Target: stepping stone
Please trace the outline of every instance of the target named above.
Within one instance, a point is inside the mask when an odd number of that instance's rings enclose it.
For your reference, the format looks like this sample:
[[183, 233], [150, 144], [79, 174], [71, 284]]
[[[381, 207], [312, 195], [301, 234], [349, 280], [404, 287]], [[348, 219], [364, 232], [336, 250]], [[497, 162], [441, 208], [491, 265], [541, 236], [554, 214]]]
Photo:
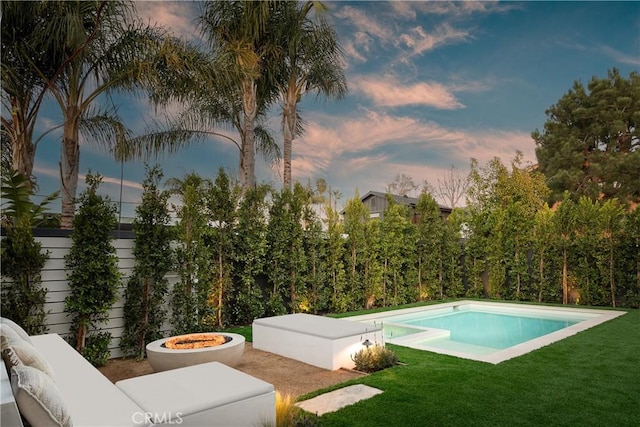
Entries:
[[345, 407], [381, 393], [383, 391], [372, 387], [360, 384], [356, 384], [326, 393], [304, 401], [296, 403], [297, 406], [308, 412], [316, 414], [320, 416], [326, 413], [333, 412]]

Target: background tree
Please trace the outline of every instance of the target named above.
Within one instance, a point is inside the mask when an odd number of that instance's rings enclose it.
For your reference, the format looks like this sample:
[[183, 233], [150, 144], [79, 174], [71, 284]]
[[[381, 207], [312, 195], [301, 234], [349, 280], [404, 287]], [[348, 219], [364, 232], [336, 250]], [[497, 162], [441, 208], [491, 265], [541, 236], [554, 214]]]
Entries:
[[533, 227], [532, 231], [533, 235], [532, 262], [536, 277], [537, 288], [537, 302], [542, 302], [547, 299], [552, 300], [559, 300], [556, 283], [560, 280], [560, 276], [553, 273], [554, 269], [553, 263], [556, 256], [555, 250], [558, 238], [554, 230], [554, 212], [546, 205], [537, 211], [533, 223]]
[[393, 181], [387, 185], [387, 193], [397, 195], [403, 196], [407, 196], [417, 190], [419, 186], [414, 182], [413, 178], [404, 174], [396, 174], [396, 175]]
[[638, 201], [640, 196], [640, 149], [640, 75], [633, 71], [627, 80], [614, 67], [605, 78], [593, 77], [585, 89], [582, 83], [576, 81], [571, 89], [546, 111], [547, 119], [542, 132], [534, 131], [532, 136], [536, 144], [536, 154], [541, 172], [546, 176], [548, 185], [552, 191], [551, 201], [560, 200], [564, 191], [569, 191], [577, 198], [583, 195], [595, 200], [601, 198], [617, 198], [623, 202]]
[[326, 306], [327, 301], [325, 289], [326, 287], [326, 270], [325, 255], [326, 253], [324, 233], [322, 227], [322, 223], [316, 211], [312, 206], [314, 200], [312, 195], [311, 202], [304, 207], [302, 220], [304, 225], [303, 251], [306, 255], [307, 261], [306, 294], [301, 299], [300, 310], [304, 312], [311, 312], [315, 314]]
[[576, 216], [575, 218], [576, 203], [572, 200], [568, 190], [564, 195], [562, 201], [559, 205], [553, 217], [553, 229], [558, 239], [559, 248], [561, 252], [561, 272], [562, 294], [562, 304], [568, 304], [569, 300], [569, 289], [570, 285], [569, 280], [569, 255], [574, 242], [573, 238], [576, 228]]
[[612, 306], [616, 308], [618, 296], [616, 282], [616, 274], [617, 266], [622, 264], [621, 260], [617, 251], [619, 247], [619, 242], [623, 237], [625, 211], [623, 207], [619, 205], [617, 199], [606, 200], [601, 206], [599, 218], [601, 237], [600, 235], [603, 249], [603, 258], [600, 263], [602, 275], [607, 278], [609, 285], [610, 297]]
[[276, 36], [279, 29], [275, 20], [277, 9], [282, 9], [285, 2], [257, 2], [214, 0], [205, 2], [199, 21], [199, 26], [215, 57], [225, 58], [226, 71], [224, 76], [227, 80], [222, 84], [226, 90], [238, 95], [242, 105], [241, 114], [237, 115], [233, 124], [238, 130], [241, 136], [240, 157], [240, 182], [244, 189], [255, 186], [255, 120], [273, 100], [276, 93], [276, 88], [272, 79], [276, 76], [274, 68], [277, 63], [276, 58], [280, 50]]
[[330, 199], [325, 207], [327, 229], [326, 234], [326, 265], [328, 278], [327, 282], [329, 297], [328, 309], [332, 312], [343, 312], [347, 310], [347, 299], [344, 291], [346, 287], [346, 275], [344, 261], [345, 251], [344, 232], [344, 228], [339, 216], [339, 212], [332, 205]]
[[309, 190], [297, 182], [293, 191], [285, 189], [273, 195], [273, 200], [269, 215], [269, 222], [267, 232], [267, 240], [268, 244], [267, 261], [269, 267], [267, 274], [271, 286], [270, 309], [275, 314], [285, 308], [285, 304], [289, 306], [289, 312], [294, 313], [299, 311], [298, 294], [305, 289], [306, 259], [303, 249], [304, 231], [302, 221], [304, 210], [311, 203], [311, 195]]
[[381, 259], [382, 248], [381, 223], [378, 219], [370, 219], [365, 223], [364, 238], [364, 250], [363, 254], [364, 259], [363, 264], [362, 283], [364, 303], [363, 309], [372, 308], [378, 304], [382, 297], [383, 267]]
[[174, 285], [171, 296], [173, 334], [179, 334], [190, 333], [200, 331], [201, 317], [206, 315], [208, 308], [210, 260], [210, 255], [205, 244], [205, 230], [207, 226], [207, 218], [204, 204], [202, 202], [202, 195], [207, 193], [211, 183], [196, 174], [188, 174], [182, 179], [171, 179], [167, 181], [171, 194], [179, 196], [179, 205], [172, 205], [178, 219], [176, 226], [176, 262], [181, 281]]
[[575, 302], [578, 297], [581, 303], [589, 305], [602, 305], [606, 303], [607, 299], [606, 276], [602, 276], [599, 266], [599, 261], [602, 257], [603, 248], [601, 243], [600, 203], [582, 195], [576, 204], [573, 212], [574, 218], [574, 232], [572, 236], [572, 250], [570, 254], [571, 264], [569, 268], [570, 278], [569, 299], [568, 303]]
[[369, 210], [365, 207], [360, 198], [359, 192], [356, 190], [353, 198], [347, 201], [344, 211], [344, 231], [346, 235], [347, 255], [346, 263], [347, 271], [347, 288], [345, 294], [345, 298], [349, 298], [348, 305], [350, 310], [358, 309], [367, 305], [363, 287], [364, 283], [364, 279], [366, 255], [366, 224], [369, 220]]
[[72, 339], [77, 350], [86, 356], [90, 354], [90, 359], [97, 364], [103, 364], [108, 356], [108, 344], [111, 334], [107, 332], [95, 335], [102, 344], [100, 349], [94, 349], [88, 343], [90, 331], [108, 318], [108, 312], [117, 299], [117, 290], [120, 285], [121, 275], [118, 271], [118, 258], [112, 242], [113, 238], [111, 232], [117, 224], [116, 207], [107, 196], [98, 195], [98, 190], [101, 180], [100, 176], [89, 173], [86, 177], [87, 188], [79, 197], [80, 208], [73, 222], [73, 230], [70, 236], [72, 245], [64, 260], [71, 294], [65, 299], [65, 310], [71, 315], [74, 335]]
[[414, 283], [413, 279], [415, 275], [415, 254], [414, 245], [415, 239], [414, 228], [408, 219], [407, 207], [401, 204], [393, 203], [390, 198], [390, 203], [381, 221], [381, 246], [382, 250], [381, 259], [383, 263], [383, 305], [387, 306], [416, 301], [415, 289], [408, 289], [408, 284]]
[[261, 283], [264, 278], [265, 259], [267, 251], [267, 242], [266, 238], [267, 228], [268, 204], [265, 198], [271, 189], [266, 185], [259, 185], [245, 191], [239, 203], [237, 215], [239, 220], [236, 229], [235, 258], [233, 271], [234, 275], [234, 289], [233, 302], [231, 306], [233, 324], [249, 324], [256, 318], [265, 316], [265, 296]]
[[207, 244], [210, 248], [211, 258], [211, 275], [210, 294], [208, 300], [211, 308], [215, 310], [210, 326], [221, 328], [227, 324], [226, 312], [231, 310], [227, 306], [233, 291], [233, 256], [235, 249], [235, 243], [237, 215], [236, 210], [238, 195], [235, 187], [231, 183], [224, 169], [220, 168], [215, 181], [209, 192], [207, 200], [207, 207], [211, 226], [207, 230]]
[[[80, 134], [84, 135], [87, 141], [95, 142], [110, 149], [123, 145], [132, 136], [113, 105], [99, 108], [97, 102], [111, 99], [103, 96], [118, 90], [133, 92], [152, 88], [171, 71], [177, 72], [191, 63], [190, 50], [176, 40], [170, 38], [164, 30], [135, 22], [135, 11], [133, 2], [114, 1], [47, 2], [53, 12], [43, 19], [40, 29], [52, 42], [55, 52], [62, 52], [54, 75], [50, 78], [44, 78], [44, 83], [60, 108], [63, 118], [61, 161], [62, 228], [70, 228], [75, 212], [75, 198], [78, 180], [80, 153]], [[184, 60], [183, 53], [189, 56], [189, 61]], [[40, 70], [39, 76], [46, 77]]]
[[429, 193], [423, 192], [420, 196], [416, 208], [417, 219], [416, 230], [416, 266], [417, 278], [416, 282], [417, 290], [417, 297], [419, 301], [435, 298], [437, 294], [442, 299], [444, 294], [444, 275], [445, 261], [442, 251], [442, 246], [444, 235], [444, 221], [440, 216], [440, 209], [434, 198]]
[[464, 216], [461, 209], [454, 209], [450, 215], [443, 221], [443, 228], [441, 236], [440, 246], [442, 260], [440, 266], [442, 273], [442, 279], [443, 297], [449, 297], [454, 298], [464, 296], [464, 288], [463, 253], [462, 246], [461, 231], [466, 225], [463, 221]]
[[491, 296], [501, 298], [507, 297], [519, 299], [531, 297], [531, 289], [522, 289], [529, 284], [528, 256], [533, 240], [531, 233], [536, 212], [544, 205], [548, 192], [543, 176], [536, 172], [531, 173], [521, 165], [521, 153], [517, 153], [511, 165], [511, 171], [503, 165], [500, 159], [494, 158], [483, 169], [473, 160], [471, 167], [468, 206], [472, 218], [471, 225], [473, 229], [471, 239], [477, 239], [483, 242], [480, 246], [484, 247], [483, 257], [487, 260], [486, 271], [487, 277], [484, 284], [490, 287], [485, 288]]
[[[277, 84], [282, 102], [283, 158], [284, 167], [283, 182], [284, 188], [292, 188], [291, 166], [293, 141], [303, 130], [297, 105], [307, 93], [313, 92], [334, 99], [341, 99], [347, 93], [347, 85], [343, 70], [343, 55], [337, 40], [337, 35], [322, 16], [327, 7], [319, 1], [283, 1], [283, 11], [278, 28], [282, 30], [280, 44], [282, 48], [283, 60], [279, 62], [282, 68], [279, 72]], [[317, 19], [313, 20], [314, 11]]]
[[52, 2], [31, 1], [2, 1], [2, 19], [12, 25], [2, 25], [2, 34], [0, 41], [2, 48], [1, 76], [2, 98], [2, 138], [9, 142], [10, 148], [11, 167], [31, 180], [36, 149], [39, 141], [44, 134], [34, 141], [34, 129], [40, 107], [48, 89], [44, 79], [53, 79], [58, 71], [62, 50], [52, 42], [51, 34], [42, 30], [47, 18], [51, 16], [54, 9]]
[[433, 185], [427, 181], [424, 182], [424, 186], [427, 192], [431, 193], [438, 200], [446, 206], [453, 208], [457, 206], [460, 201], [466, 194], [469, 184], [468, 175], [456, 171], [455, 165], [450, 165], [450, 168], [442, 175], [438, 177], [435, 185]]
[[132, 252], [135, 259], [134, 271], [127, 283], [124, 295], [124, 316], [125, 324], [120, 346], [124, 353], [134, 355], [140, 359], [144, 358], [146, 345], [162, 336], [161, 330], [167, 314], [165, 299], [168, 292], [168, 281], [165, 275], [173, 269], [173, 252], [171, 245], [173, 235], [170, 225], [171, 220], [168, 209], [169, 192], [160, 190], [159, 185], [163, 175], [159, 166], [151, 168], [147, 167], [141, 200], [141, 204], [137, 207], [133, 227], [135, 238]]
[[12, 144], [8, 134], [4, 130], [4, 128], [0, 128], [0, 173], [2, 178], [11, 176], [13, 167], [12, 166]]
[[622, 305], [636, 308], [640, 307], [640, 209], [637, 208], [625, 216], [623, 234], [626, 237], [620, 242], [619, 259], [622, 265], [617, 271], [618, 283], [622, 285], [619, 293], [622, 298]]

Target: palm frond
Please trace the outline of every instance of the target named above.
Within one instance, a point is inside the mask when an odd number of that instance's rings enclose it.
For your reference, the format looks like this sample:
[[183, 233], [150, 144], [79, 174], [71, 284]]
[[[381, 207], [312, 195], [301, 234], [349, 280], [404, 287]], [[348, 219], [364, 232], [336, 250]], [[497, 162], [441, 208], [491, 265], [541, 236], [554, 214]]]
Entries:
[[254, 128], [254, 132], [256, 140], [256, 151], [261, 154], [268, 162], [275, 163], [279, 162], [281, 158], [280, 148], [272, 134], [269, 130], [261, 125], [259, 125]]
[[28, 177], [14, 170], [9, 173], [2, 174], [2, 184], [1, 188], [2, 200], [2, 209], [3, 225], [12, 226], [37, 226], [41, 224], [44, 219], [44, 215], [48, 210], [47, 205], [57, 198], [59, 194], [58, 192], [53, 193], [45, 198], [40, 204], [36, 204], [30, 199], [33, 195], [33, 190]]
[[84, 110], [79, 123], [79, 130], [88, 142], [95, 144], [110, 152], [118, 153], [117, 148], [124, 145], [127, 140], [131, 138], [131, 132], [125, 125], [121, 117], [117, 114], [117, 110], [113, 108], [94, 109], [93, 107], [88, 107]]

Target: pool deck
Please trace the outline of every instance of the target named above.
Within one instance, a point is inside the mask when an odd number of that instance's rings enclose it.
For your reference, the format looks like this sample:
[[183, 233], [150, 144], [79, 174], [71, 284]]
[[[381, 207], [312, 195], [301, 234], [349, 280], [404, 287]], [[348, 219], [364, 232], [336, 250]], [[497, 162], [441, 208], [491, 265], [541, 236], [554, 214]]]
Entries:
[[430, 305], [371, 314], [344, 318], [351, 321], [380, 325], [386, 323], [386, 318], [395, 317], [430, 311], [449, 311], [463, 306], [476, 307], [486, 310], [494, 309], [503, 312], [521, 313], [529, 315], [534, 314], [544, 318], [559, 313], [565, 316], [571, 315], [587, 318], [573, 325], [543, 336], [513, 346], [502, 350], [488, 348], [479, 348], [471, 349], [471, 345], [466, 345], [469, 349], [483, 354], [475, 354], [464, 351], [464, 343], [455, 349], [443, 349], [417, 343], [425, 340], [431, 335], [443, 334], [449, 332], [432, 328], [419, 328], [425, 331], [396, 338], [385, 337], [386, 342], [407, 347], [468, 359], [495, 364], [517, 357], [581, 332], [624, 314], [626, 312], [613, 310], [558, 306], [547, 306], [526, 304], [464, 300], [454, 302]]

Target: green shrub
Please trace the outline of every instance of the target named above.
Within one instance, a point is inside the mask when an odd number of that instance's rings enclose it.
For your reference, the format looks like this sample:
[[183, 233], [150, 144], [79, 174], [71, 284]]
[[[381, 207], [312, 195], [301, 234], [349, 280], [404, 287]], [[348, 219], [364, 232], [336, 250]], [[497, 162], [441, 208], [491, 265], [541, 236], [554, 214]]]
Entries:
[[397, 355], [392, 350], [380, 345], [375, 345], [359, 351], [351, 357], [355, 364], [357, 370], [369, 373], [374, 372], [388, 368], [396, 364], [398, 361]]
[[49, 256], [49, 251], [42, 251], [42, 244], [34, 238], [32, 227], [41, 225], [49, 203], [57, 197], [57, 193], [48, 196], [38, 205], [31, 200], [34, 194], [29, 178], [9, 168], [9, 170], [3, 170], [2, 183], [2, 209], [1, 222], [6, 231], [6, 236], [0, 243], [1, 262], [0, 309], [2, 316], [10, 319], [21, 325], [30, 334], [36, 335], [47, 332], [45, 305], [47, 289], [41, 286], [41, 272]]
[[88, 336], [85, 342], [85, 345], [82, 351], [84, 358], [97, 367], [105, 366], [110, 354], [109, 345], [112, 337], [110, 332], [100, 332], [98, 333], [94, 333]]
[[137, 207], [133, 227], [135, 238], [132, 252], [135, 258], [133, 272], [127, 283], [125, 292], [124, 315], [125, 326], [120, 343], [120, 347], [125, 355], [134, 355], [140, 359], [144, 358], [146, 345], [151, 342], [162, 337], [161, 330], [167, 316], [165, 300], [168, 292], [168, 281], [165, 276], [173, 267], [173, 252], [171, 248], [172, 230], [169, 226], [171, 220], [167, 205], [170, 194], [159, 189], [159, 183], [163, 176], [161, 169], [157, 166], [151, 168], [147, 166], [145, 179], [143, 183], [142, 203]]
[[99, 195], [97, 191], [101, 180], [101, 176], [88, 173], [86, 177], [87, 188], [80, 196], [78, 200], [80, 207], [73, 221], [73, 230], [71, 234], [72, 245], [65, 259], [65, 263], [70, 291], [65, 300], [65, 310], [72, 319], [71, 333], [75, 335], [76, 350], [83, 354], [92, 330], [97, 330], [98, 324], [108, 320], [109, 311], [118, 298], [117, 292], [120, 285], [121, 274], [118, 270], [118, 259], [116, 250], [112, 243], [113, 238], [111, 233], [117, 222], [116, 207], [107, 196]]
[[264, 422], [260, 425], [263, 427], [316, 427], [320, 425], [316, 416], [305, 413], [303, 410], [295, 405], [295, 398], [289, 394], [282, 394], [276, 390], [276, 401], [275, 405], [276, 411], [276, 420], [275, 424], [268, 422]]

